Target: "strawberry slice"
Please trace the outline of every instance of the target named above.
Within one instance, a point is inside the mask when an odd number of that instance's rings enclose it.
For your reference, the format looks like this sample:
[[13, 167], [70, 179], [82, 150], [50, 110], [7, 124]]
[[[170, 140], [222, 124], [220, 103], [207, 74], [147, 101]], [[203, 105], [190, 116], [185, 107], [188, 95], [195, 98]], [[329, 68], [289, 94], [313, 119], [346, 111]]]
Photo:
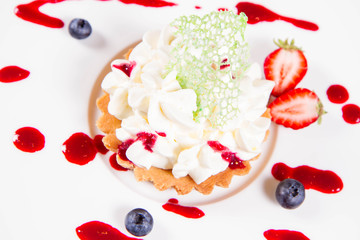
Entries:
[[267, 56], [264, 63], [264, 72], [266, 80], [271, 80], [275, 82], [275, 86], [272, 92], [272, 96], [279, 96], [284, 93], [290, 90], [295, 88], [298, 83], [302, 80], [305, 75], [307, 71], [307, 61], [301, 49], [294, 45], [294, 39], [289, 44], [287, 40], [283, 41], [278, 39], [278, 42], [274, 41], [274, 42], [279, 48], [274, 51]]
[[325, 113], [321, 102], [317, 95], [313, 92], [305, 88], [298, 88], [289, 91], [283, 94], [274, 100], [269, 106], [272, 119], [275, 123], [294, 129], [299, 129], [308, 126], [317, 120], [320, 124], [321, 119], [321, 115]]

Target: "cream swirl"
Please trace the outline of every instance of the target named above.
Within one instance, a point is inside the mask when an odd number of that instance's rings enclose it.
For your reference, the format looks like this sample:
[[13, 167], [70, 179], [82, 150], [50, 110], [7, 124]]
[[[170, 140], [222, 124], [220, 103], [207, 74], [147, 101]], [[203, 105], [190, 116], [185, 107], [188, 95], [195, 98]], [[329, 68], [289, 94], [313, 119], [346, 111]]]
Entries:
[[[177, 80], [177, 71], [172, 71], [164, 77], [165, 67], [169, 61], [172, 44], [175, 40], [170, 27], [166, 27], [161, 31], [153, 31], [145, 34], [142, 42], [135, 47], [131, 53], [128, 60], [116, 60], [111, 64], [112, 70], [103, 80], [102, 87], [110, 96], [108, 108], [109, 113], [122, 121], [120, 128], [116, 130], [116, 136], [120, 140], [136, 139], [139, 133], [148, 133], [156, 136], [156, 140], [150, 152], [141, 141], [136, 141], [126, 150], [126, 155], [134, 164], [148, 169], [152, 166], [164, 169], [171, 169], [174, 176], [178, 178], [188, 175], [198, 184], [210, 177], [226, 169], [229, 163], [223, 159], [220, 152], [215, 151], [208, 145], [208, 141], [217, 141], [233, 152], [242, 160], [248, 160], [257, 156], [261, 151], [261, 145], [270, 124], [270, 119], [261, 116], [265, 112], [269, 96], [273, 87], [273, 82], [261, 79], [261, 71], [259, 65], [255, 64], [251, 65], [241, 80], [240, 86], [242, 93], [236, 100], [239, 104], [239, 114], [220, 128], [211, 127], [209, 121], [205, 119], [200, 122], [195, 122], [193, 112], [197, 110], [196, 93], [191, 89], [182, 89]], [[122, 64], [126, 67], [119, 68]]]

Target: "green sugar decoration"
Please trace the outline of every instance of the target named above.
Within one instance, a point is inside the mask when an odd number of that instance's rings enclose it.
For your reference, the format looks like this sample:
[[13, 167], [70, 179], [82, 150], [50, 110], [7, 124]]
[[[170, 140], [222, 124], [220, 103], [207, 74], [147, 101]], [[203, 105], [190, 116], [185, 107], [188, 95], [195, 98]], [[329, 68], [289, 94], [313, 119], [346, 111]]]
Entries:
[[197, 95], [197, 109], [194, 113], [194, 119], [199, 122], [202, 119], [209, 119], [213, 127], [224, 125], [227, 121], [233, 119], [238, 113], [238, 97], [241, 92], [239, 88], [240, 79], [248, 67], [248, 58], [249, 54], [248, 45], [244, 38], [244, 34], [247, 23], [247, 16], [243, 13], [238, 15], [230, 11], [215, 11], [200, 17], [195, 15], [179, 17], [173, 21], [171, 25], [175, 28], [175, 41], [171, 59], [166, 68], [168, 72], [175, 70], [177, 71], [177, 79], [181, 87], [185, 89], [193, 89]]

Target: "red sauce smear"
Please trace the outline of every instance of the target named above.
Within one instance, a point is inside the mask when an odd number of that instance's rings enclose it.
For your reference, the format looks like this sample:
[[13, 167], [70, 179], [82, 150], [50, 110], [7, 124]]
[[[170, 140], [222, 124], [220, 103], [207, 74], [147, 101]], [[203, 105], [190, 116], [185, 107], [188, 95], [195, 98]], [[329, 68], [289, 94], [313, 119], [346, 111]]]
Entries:
[[203, 7], [199, 6], [195, 6], [195, 9], [201, 9]]
[[229, 162], [229, 168], [232, 169], [240, 169], [245, 168], [245, 165], [244, 165], [242, 160], [236, 156], [236, 153], [230, 152], [228, 148], [217, 141], [207, 141], [208, 145], [216, 152], [221, 152], [221, 156], [225, 161]]
[[303, 184], [305, 189], [313, 189], [325, 193], [331, 194], [340, 192], [343, 188], [343, 183], [341, 179], [338, 175], [331, 171], [327, 170], [321, 170], [311, 167], [305, 165], [292, 168], [283, 163], [276, 163], [272, 169], [272, 174], [274, 178], [280, 181], [285, 180], [283, 179], [290, 178], [295, 179], [299, 181]]
[[106, 154], [109, 151], [105, 146], [102, 140], [104, 136], [99, 134], [94, 137], [94, 143], [96, 148], [98, 152], [102, 154]]
[[360, 123], [360, 107], [354, 104], [348, 104], [342, 107], [343, 118], [345, 121], [346, 122], [350, 124], [356, 124]]
[[277, 230], [272, 229], [268, 230], [263, 233], [264, 237], [268, 240], [311, 240], [307, 237], [302, 233], [297, 231], [283, 230]]
[[78, 132], [70, 136], [70, 138], [66, 140], [63, 144], [63, 149], [62, 151], [65, 156], [65, 157], [69, 162], [80, 165], [84, 165], [93, 160], [95, 157], [97, 153], [97, 149], [93, 140], [89, 136], [84, 133]]
[[345, 103], [349, 98], [349, 94], [346, 88], [341, 85], [332, 85], [327, 89], [327, 93], [326, 91], [329, 101], [332, 101], [330, 102], [338, 104]]
[[113, 169], [120, 171], [128, 171], [128, 169], [123, 167], [122, 166], [118, 164], [117, 159], [117, 154], [115, 153], [111, 155], [109, 159], [109, 162]]
[[48, 3], [57, 3], [65, 1], [66, 0], [36, 0], [29, 3], [25, 4], [18, 5], [15, 9], [15, 14], [20, 18], [26, 21], [52, 28], [61, 28], [64, 26], [64, 22], [58, 18], [52, 17], [43, 13], [39, 10], [40, 7]]
[[79, 239], [84, 240], [139, 240], [141, 239], [129, 237], [124, 234], [117, 229], [108, 224], [98, 221], [92, 221], [90, 222], [84, 223], [84, 224], [76, 228], [76, 233], [79, 238]]
[[[68, 0], [36, 0], [25, 4], [23, 4], [16, 6], [14, 11], [16, 16], [26, 21], [41, 25], [46, 27], [55, 28], [60, 28], [64, 27], [64, 23], [61, 19], [50, 16], [41, 12], [40, 9], [42, 6], [49, 3], [53, 4], [63, 2]], [[135, 4], [140, 5], [146, 7], [156, 7], [176, 6], [176, 3], [169, 2], [162, 0], [117, 0], [126, 4]], [[106, 0], [98, 0], [101, 1], [108, 1]]]
[[248, 2], [239, 2], [236, 6], [239, 15], [242, 11], [243, 12], [247, 15], [249, 24], [254, 24], [265, 21], [268, 22], [272, 22], [276, 20], [282, 20], [290, 23], [300, 28], [313, 31], [317, 31], [319, 29], [318, 25], [314, 24], [314, 23], [302, 20], [300, 20], [280, 15], [260, 5]]
[[17, 66], [9, 66], [2, 68], [0, 71], [0, 82], [6, 83], [10, 83], [22, 80], [28, 77], [30, 73], [30, 72]]
[[14, 145], [20, 150], [26, 152], [32, 153], [43, 149], [45, 145], [45, 138], [43, 134], [38, 130], [36, 128], [30, 127], [24, 127], [19, 129], [15, 132], [15, 133], [13, 141]]
[[130, 140], [127, 140], [121, 143], [118, 147], [118, 152], [119, 156], [122, 160], [131, 161], [127, 158], [126, 153], [127, 149], [136, 141], [132, 139], [128, 139]]
[[114, 64], [113, 67], [118, 69], [122, 71], [123, 71], [129, 78], [133, 69], [136, 65], [136, 62], [134, 61], [129, 62], [131, 63], [123, 63], [118, 65]]
[[179, 205], [179, 203], [177, 199], [172, 198], [171, 200], [170, 198], [166, 204], [162, 205], [163, 209], [180, 215], [185, 217], [190, 218], [197, 219], [202, 217], [205, 215], [203, 211], [195, 207], [185, 206]]
[[162, 137], [166, 137], [167, 136], [165, 132], [158, 132], [156, 131], [157, 134]]
[[135, 4], [147, 7], [161, 7], [174, 6], [178, 5], [175, 3], [162, 0], [117, 0], [119, 1], [126, 4]]

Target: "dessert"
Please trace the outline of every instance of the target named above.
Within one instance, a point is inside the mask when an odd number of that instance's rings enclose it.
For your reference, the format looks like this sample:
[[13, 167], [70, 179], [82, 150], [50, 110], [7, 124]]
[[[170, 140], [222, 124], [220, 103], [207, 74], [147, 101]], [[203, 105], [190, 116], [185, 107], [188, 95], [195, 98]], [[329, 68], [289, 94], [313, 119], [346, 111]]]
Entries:
[[152, 31], [145, 34], [142, 41], [123, 59], [116, 60], [111, 63], [112, 70], [104, 79], [102, 83], [104, 94], [96, 103], [103, 114], [97, 122], [97, 127], [107, 135], [102, 139], [106, 147], [112, 151], [118, 153], [117, 158], [120, 165], [134, 171], [135, 178], [140, 181], [150, 181], [161, 191], [172, 187], [180, 194], [186, 194], [195, 189], [204, 194], [210, 194], [215, 186], [228, 187], [234, 175], [245, 175], [251, 170], [250, 161], [259, 157], [262, 143], [266, 138], [271, 121], [267, 104], [275, 82], [262, 79], [260, 65], [248, 63], [248, 45], [244, 39], [247, 17], [242, 13], [238, 15], [228, 10], [207, 14], [202, 17], [192, 15], [180, 17], [160, 31]]

